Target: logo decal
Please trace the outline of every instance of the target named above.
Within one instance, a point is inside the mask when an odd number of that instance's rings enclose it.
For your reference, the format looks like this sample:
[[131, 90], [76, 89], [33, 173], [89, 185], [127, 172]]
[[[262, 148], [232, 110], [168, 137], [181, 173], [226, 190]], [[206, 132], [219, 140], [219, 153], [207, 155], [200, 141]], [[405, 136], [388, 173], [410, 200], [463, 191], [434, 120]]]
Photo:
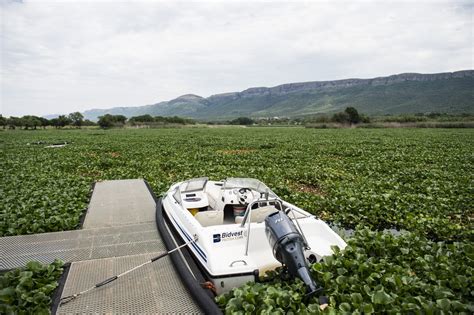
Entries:
[[213, 242], [216, 243], [223, 241], [228, 241], [240, 239], [247, 235], [247, 231], [241, 230], [240, 231], [232, 232], [224, 232], [220, 234], [213, 234]]

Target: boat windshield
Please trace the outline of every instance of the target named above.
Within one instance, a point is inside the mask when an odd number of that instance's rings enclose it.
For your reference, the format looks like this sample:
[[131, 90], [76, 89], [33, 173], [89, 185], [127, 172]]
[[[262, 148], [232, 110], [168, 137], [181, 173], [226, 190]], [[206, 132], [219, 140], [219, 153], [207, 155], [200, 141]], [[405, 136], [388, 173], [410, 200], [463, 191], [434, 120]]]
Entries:
[[201, 177], [203, 178], [194, 178], [184, 182], [181, 186], [180, 189], [182, 193], [189, 192], [203, 190], [203, 189], [209, 179], [206, 177]]
[[227, 180], [226, 178], [224, 185], [224, 189], [243, 188], [249, 188], [258, 192], [262, 193], [266, 193], [268, 192], [270, 197], [272, 197], [276, 198], [277, 196], [272, 190], [259, 180], [251, 178], [228, 178]]

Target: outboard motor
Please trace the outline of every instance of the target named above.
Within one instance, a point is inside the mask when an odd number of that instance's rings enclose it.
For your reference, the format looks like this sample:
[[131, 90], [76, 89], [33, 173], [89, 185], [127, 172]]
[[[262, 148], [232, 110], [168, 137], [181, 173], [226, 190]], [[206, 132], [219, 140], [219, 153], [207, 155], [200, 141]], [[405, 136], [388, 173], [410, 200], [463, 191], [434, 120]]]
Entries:
[[308, 294], [313, 294], [323, 290], [318, 286], [311, 276], [309, 270], [304, 253], [307, 246], [303, 237], [298, 231], [296, 227], [289, 217], [283, 211], [278, 211], [266, 217], [265, 222], [266, 229], [265, 229], [268, 240], [272, 248], [274, 257], [288, 268], [290, 275], [294, 277], [298, 277], [306, 284], [307, 288]]

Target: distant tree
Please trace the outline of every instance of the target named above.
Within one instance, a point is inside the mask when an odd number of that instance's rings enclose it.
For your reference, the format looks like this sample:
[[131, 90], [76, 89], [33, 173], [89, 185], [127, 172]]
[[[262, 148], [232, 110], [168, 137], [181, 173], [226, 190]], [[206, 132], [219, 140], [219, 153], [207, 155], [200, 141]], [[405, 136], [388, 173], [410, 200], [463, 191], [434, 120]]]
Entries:
[[60, 128], [64, 127], [71, 124], [71, 120], [66, 116], [64, 115], [60, 115], [58, 118], [58, 124]]
[[369, 123], [371, 122], [371, 118], [369, 116], [362, 114], [360, 116], [360, 121], [363, 123]]
[[21, 118], [12, 116], [7, 119], [7, 124], [9, 127], [9, 129], [15, 129], [16, 127], [20, 127], [22, 126], [22, 122]]
[[143, 123], [147, 123], [154, 122], [154, 118], [151, 115], [147, 114], [146, 115], [136, 116], [130, 118], [129, 121], [132, 124]]
[[6, 128], [7, 124], [7, 119], [0, 114], [0, 124], [3, 128], [4, 129]]
[[340, 123], [345, 124], [350, 122], [350, 118], [348, 114], [345, 112], [338, 112], [333, 115], [331, 119], [332, 121]]
[[56, 118], [51, 119], [50, 121], [50, 125], [51, 125], [58, 129], [61, 128], [66, 127], [64, 126], [69, 125], [71, 124], [71, 120], [66, 116], [65, 115], [61, 115]]
[[42, 126], [42, 122], [40, 117], [36, 116], [31, 116], [31, 118], [33, 125], [33, 129], [37, 129], [38, 126]]
[[20, 126], [23, 126], [24, 128], [25, 129], [29, 129], [27, 128], [32, 127], [32, 123], [30, 119], [29, 120], [29, 116], [23, 116], [19, 118], [20, 122]]
[[349, 117], [349, 121], [351, 124], [355, 124], [359, 123], [361, 119], [359, 114], [357, 110], [353, 107], [348, 107], [345, 110], [345, 114], [346, 112]]
[[30, 115], [26, 115], [21, 118], [21, 125], [24, 126], [24, 129], [30, 129], [28, 128], [36, 129], [38, 125], [39, 126], [41, 125], [41, 121], [39, 117]]
[[112, 115], [108, 114], [99, 117], [98, 123], [100, 127], [105, 129], [106, 128], [110, 128], [113, 126], [113, 122]]
[[107, 114], [99, 117], [98, 123], [101, 128], [122, 127], [123, 127], [126, 122], [127, 118], [125, 116], [121, 115], [113, 115]]
[[344, 124], [356, 124], [360, 122], [361, 122], [361, 117], [358, 112], [354, 107], [348, 107], [343, 111], [345, 112], [339, 112], [334, 114], [331, 119], [332, 121]]
[[174, 117], [165, 117], [165, 121], [168, 123], [177, 124], [185, 124], [187, 119], [176, 116], [172, 116]]
[[237, 125], [252, 125], [254, 122], [255, 121], [250, 118], [246, 117], [240, 117], [238, 118], [231, 121], [230, 120], [230, 124]]
[[57, 118], [52, 118], [51, 120], [50, 118], [50, 122], [49, 120], [51, 126], [54, 126], [56, 129], [59, 128], [59, 119]]
[[98, 124], [90, 120], [86, 119], [85, 121], [84, 119], [83, 126], [95, 126]]
[[79, 112], [73, 112], [68, 115], [68, 117], [70, 120], [73, 126], [79, 127], [80, 128], [83, 124], [84, 120], [84, 116]]
[[116, 123], [124, 125], [126, 123], [127, 119], [127, 117], [123, 115], [114, 115], [114, 119]]
[[42, 126], [44, 130], [46, 127], [51, 125], [50, 120], [47, 119], [43, 117], [38, 117], [41, 122], [41, 126]]
[[194, 124], [196, 123], [194, 120], [177, 116], [168, 117], [160, 116], [156, 116], [154, 117], [153, 118], [153, 122], [156, 124], [184, 124], [182, 125], [189, 124]]

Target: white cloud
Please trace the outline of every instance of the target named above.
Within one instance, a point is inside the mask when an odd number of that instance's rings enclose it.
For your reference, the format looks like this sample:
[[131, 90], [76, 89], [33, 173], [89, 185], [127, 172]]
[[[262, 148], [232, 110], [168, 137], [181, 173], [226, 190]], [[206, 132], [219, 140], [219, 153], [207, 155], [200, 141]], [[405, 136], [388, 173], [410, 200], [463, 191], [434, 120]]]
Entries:
[[64, 113], [85, 109], [148, 104], [174, 98], [185, 93], [194, 93], [204, 96], [224, 92], [236, 91], [255, 86], [271, 86], [288, 82], [337, 79], [352, 77], [372, 77], [404, 72], [439, 72], [473, 68], [473, 8], [471, 3], [462, 1], [387, 2], [240, 2], [74, 1], [34, 1], [16, 2], [8, 1], [1, 4], [2, 18], [1, 47], [1, 112], [5, 115]]

